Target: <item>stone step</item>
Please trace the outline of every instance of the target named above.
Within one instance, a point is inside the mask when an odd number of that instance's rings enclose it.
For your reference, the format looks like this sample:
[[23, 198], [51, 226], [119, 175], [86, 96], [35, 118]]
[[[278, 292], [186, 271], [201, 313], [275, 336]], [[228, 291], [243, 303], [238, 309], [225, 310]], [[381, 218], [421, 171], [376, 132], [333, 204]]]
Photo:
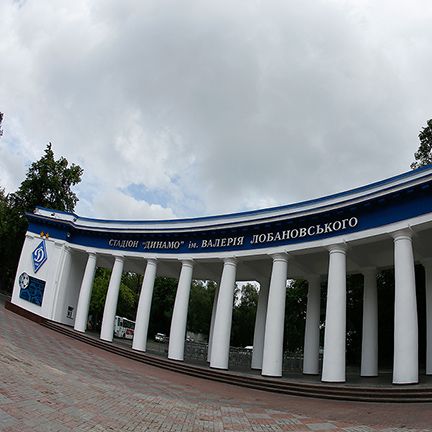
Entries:
[[155, 355], [135, 351], [129, 348], [116, 345], [76, 331], [71, 328], [46, 320], [40, 324], [58, 332], [83, 342], [105, 350], [143, 363], [192, 376], [255, 389], [297, 396], [341, 400], [372, 402], [406, 402], [417, 403], [432, 402], [432, 387], [422, 385], [400, 386], [383, 385], [371, 386], [365, 386], [342, 384], [308, 383], [285, 378], [279, 379], [244, 374], [232, 371], [218, 370], [163, 358]]

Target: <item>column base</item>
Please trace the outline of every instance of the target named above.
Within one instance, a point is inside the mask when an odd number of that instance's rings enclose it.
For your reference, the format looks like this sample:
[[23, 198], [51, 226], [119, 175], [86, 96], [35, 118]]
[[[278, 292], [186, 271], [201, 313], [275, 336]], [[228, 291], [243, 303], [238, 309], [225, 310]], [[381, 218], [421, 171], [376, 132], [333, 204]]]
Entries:
[[321, 374], [318, 372], [302, 372], [302, 375], [313, 376], [318, 376]]
[[282, 376], [282, 374], [277, 374], [265, 373], [261, 373], [262, 376], [267, 377], [281, 378]]
[[402, 379], [398, 381], [395, 381], [393, 378], [392, 384], [399, 385], [411, 385], [420, 383], [418, 377], [415, 378], [407, 379]]
[[167, 358], [170, 360], [181, 362], [184, 362], [184, 358], [177, 357], [171, 356], [173, 357], [168, 356]]
[[307, 366], [302, 368], [302, 374], [305, 375], [320, 375], [321, 372], [322, 374], [322, 370], [320, 373], [320, 368], [318, 364], [316, 367], [309, 367]]
[[212, 369], [224, 370], [228, 370], [228, 368], [226, 367], [222, 367], [211, 365], [209, 367]]
[[329, 384], [333, 383], [335, 384], [342, 383], [346, 383], [346, 380], [325, 380], [321, 379], [321, 382], [325, 383], [329, 383]]

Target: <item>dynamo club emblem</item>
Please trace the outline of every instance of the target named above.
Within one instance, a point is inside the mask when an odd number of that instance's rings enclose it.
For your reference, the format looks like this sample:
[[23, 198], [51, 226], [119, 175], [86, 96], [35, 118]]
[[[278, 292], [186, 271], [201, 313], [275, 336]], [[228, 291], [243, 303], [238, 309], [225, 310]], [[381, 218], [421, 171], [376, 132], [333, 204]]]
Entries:
[[34, 272], [37, 273], [37, 272], [47, 260], [47, 253], [46, 249], [45, 240], [42, 240], [40, 244], [37, 247], [32, 253], [33, 263]]

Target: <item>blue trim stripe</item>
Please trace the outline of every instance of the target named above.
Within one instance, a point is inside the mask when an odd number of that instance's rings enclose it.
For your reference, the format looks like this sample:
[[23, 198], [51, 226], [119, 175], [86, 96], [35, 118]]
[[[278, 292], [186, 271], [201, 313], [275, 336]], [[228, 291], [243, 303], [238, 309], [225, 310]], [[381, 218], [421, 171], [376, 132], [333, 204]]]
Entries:
[[[53, 237], [61, 239], [73, 244], [104, 249], [108, 251], [122, 251], [173, 254], [187, 253], [191, 254], [259, 249], [308, 242], [384, 226], [393, 223], [432, 213], [432, 177], [416, 185], [407, 184], [405, 188], [356, 203], [348, 203], [333, 209], [325, 209], [321, 212], [286, 218], [279, 220], [254, 223], [227, 228], [210, 227], [197, 232], [193, 227], [183, 230], [178, 229], [171, 232], [148, 232], [144, 229], [131, 232], [127, 229], [119, 230], [109, 229], [99, 230], [76, 226], [73, 222], [32, 214], [28, 215], [30, 225], [29, 230], [34, 233], [47, 232]], [[323, 231], [324, 226], [355, 219], [356, 223], [352, 225], [346, 223], [343, 229], [328, 230]], [[157, 246], [162, 242], [178, 242], [178, 247]], [[298, 232], [312, 226], [313, 234], [299, 235]], [[236, 239], [235, 243], [221, 243], [222, 239]], [[288, 231], [297, 233], [296, 237], [282, 234]], [[277, 241], [273, 241], [276, 233], [280, 233]], [[149, 248], [144, 245], [150, 243], [155, 245]]]

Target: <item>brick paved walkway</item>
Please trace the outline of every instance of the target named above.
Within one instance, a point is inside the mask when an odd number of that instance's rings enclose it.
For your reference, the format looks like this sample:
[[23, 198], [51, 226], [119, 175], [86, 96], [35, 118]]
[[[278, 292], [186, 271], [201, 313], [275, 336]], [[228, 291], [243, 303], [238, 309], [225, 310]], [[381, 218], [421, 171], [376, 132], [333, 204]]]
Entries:
[[156, 368], [105, 352], [59, 334], [5, 310], [0, 303], [0, 431], [256, 431], [343, 431], [347, 432], [402, 431], [432, 431], [432, 404], [377, 404], [329, 401], [287, 396], [253, 390], [199, 379]]

